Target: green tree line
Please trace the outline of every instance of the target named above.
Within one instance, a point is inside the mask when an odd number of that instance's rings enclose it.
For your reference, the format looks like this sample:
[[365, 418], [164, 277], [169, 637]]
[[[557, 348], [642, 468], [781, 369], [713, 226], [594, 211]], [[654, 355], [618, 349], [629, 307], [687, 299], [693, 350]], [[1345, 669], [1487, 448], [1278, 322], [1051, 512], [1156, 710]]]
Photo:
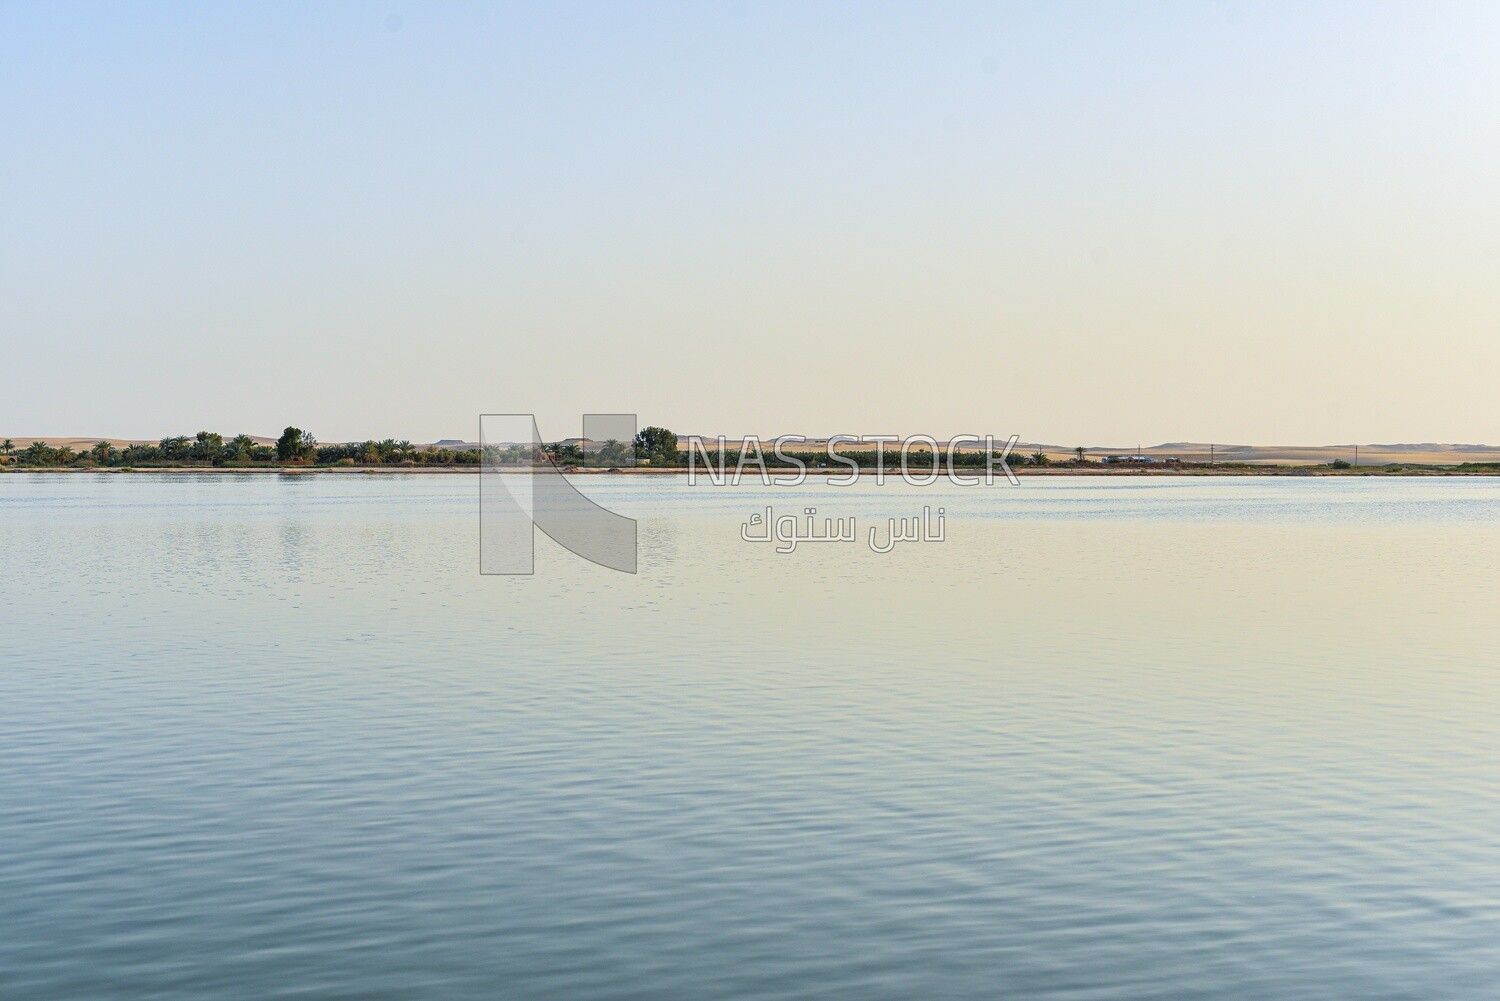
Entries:
[[263, 444], [244, 434], [225, 440], [220, 433], [201, 431], [194, 436], [168, 436], [154, 444], [144, 443], [118, 447], [104, 440], [87, 450], [77, 451], [68, 446], [53, 446], [37, 441], [18, 451], [10, 440], [0, 444], [0, 451], [15, 458], [18, 465], [50, 467], [176, 467], [180, 466], [235, 467], [306, 465], [471, 465], [479, 463], [478, 449], [440, 449], [433, 445], [421, 450], [409, 441], [388, 440], [320, 445], [312, 435], [296, 427], [288, 427], [275, 444]]
[[667, 429], [653, 426], [641, 429], [631, 443], [613, 439], [601, 442], [559, 441], [535, 447], [524, 444], [493, 445], [485, 446], [484, 456], [489, 464], [504, 466], [535, 466], [548, 463], [563, 467], [584, 467], [609, 468], [633, 465], [672, 466], [680, 465], [676, 434]]

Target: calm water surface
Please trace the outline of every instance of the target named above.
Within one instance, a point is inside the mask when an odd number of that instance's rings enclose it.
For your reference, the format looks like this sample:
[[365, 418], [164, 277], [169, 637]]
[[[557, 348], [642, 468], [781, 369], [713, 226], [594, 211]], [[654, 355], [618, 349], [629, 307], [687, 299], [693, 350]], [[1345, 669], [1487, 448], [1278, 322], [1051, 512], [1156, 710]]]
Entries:
[[[724, 489], [643, 478], [596, 478], [587, 487], [602, 502], [640, 519], [641, 573], [633, 578], [588, 565], [540, 539], [534, 578], [478, 577], [474, 477], [0, 475], [4, 642], [0, 647], [0, 997], [29, 999], [382, 998], [1023, 998], [1492, 999], [1500, 996], [1500, 686], [1495, 625], [1500, 579], [1500, 481], [1471, 479], [1028, 479], [1021, 488]], [[946, 540], [875, 554], [862, 544], [807, 546], [788, 556], [739, 540], [740, 524], [767, 504], [865, 520], [945, 507]]]

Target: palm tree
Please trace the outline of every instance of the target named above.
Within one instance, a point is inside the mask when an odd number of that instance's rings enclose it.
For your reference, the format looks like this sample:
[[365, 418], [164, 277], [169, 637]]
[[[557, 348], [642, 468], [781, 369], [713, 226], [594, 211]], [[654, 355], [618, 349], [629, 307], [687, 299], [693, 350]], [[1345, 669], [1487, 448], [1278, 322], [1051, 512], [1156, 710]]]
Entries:
[[628, 454], [625, 444], [615, 439], [608, 439], [598, 453], [598, 461], [600, 465], [612, 467], [628, 463]]
[[1032, 464], [1040, 466], [1050, 464], [1050, 458], [1045, 451], [1039, 450], [1031, 455], [1031, 460]]
[[1077, 457], [1077, 462], [1082, 463], [1086, 461], [1086, 450], [1082, 445], [1075, 447], [1074, 451]]
[[158, 446], [163, 458], [169, 460], [179, 460], [187, 456], [189, 439], [185, 436], [175, 436], [161, 439]]
[[99, 441], [93, 446], [92, 451], [97, 461], [101, 462], [107, 462], [113, 450], [112, 444], [107, 441]]
[[247, 434], [238, 434], [226, 444], [225, 449], [231, 459], [241, 462], [249, 461], [255, 444], [254, 440]]
[[7, 438], [0, 442], [0, 452], [7, 456], [13, 455], [16, 450], [13, 440]]
[[222, 437], [219, 433], [198, 431], [191, 447], [191, 454], [194, 459], [218, 462], [222, 459], [224, 444]]

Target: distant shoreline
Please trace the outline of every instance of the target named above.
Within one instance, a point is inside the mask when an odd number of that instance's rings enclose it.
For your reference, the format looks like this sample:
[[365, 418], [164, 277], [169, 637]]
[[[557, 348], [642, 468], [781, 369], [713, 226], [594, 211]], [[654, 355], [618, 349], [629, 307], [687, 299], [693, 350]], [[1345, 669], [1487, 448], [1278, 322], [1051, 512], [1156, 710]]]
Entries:
[[[1500, 469], [1500, 445], [1425, 442], [1325, 445], [1253, 445], [1183, 441], [1125, 447], [1059, 445], [1009, 439], [1004, 442], [966, 437], [945, 441], [922, 436], [896, 441], [836, 436], [830, 439], [795, 436], [774, 439], [685, 436], [662, 427], [640, 428], [633, 443], [637, 463], [650, 459], [652, 474], [675, 468], [695, 452], [701, 469], [707, 459], [735, 468], [745, 458], [747, 467], [793, 468], [799, 456], [813, 473], [821, 461], [837, 476], [854, 463], [866, 468], [879, 465], [882, 452], [886, 468], [894, 468], [907, 452], [920, 468], [930, 466], [929, 453], [941, 449], [949, 455], [944, 464], [982, 468], [986, 455], [1006, 455], [1012, 470], [1058, 475], [1065, 472], [1093, 475], [1203, 475], [1203, 469], [1226, 475], [1254, 467], [1272, 476], [1293, 468], [1312, 471], [1312, 475], [1378, 470], [1385, 476], [1399, 468], [1402, 475], [1480, 474]], [[316, 470], [336, 464], [343, 471], [426, 469], [435, 471], [480, 465], [484, 444], [453, 438], [418, 445], [404, 440], [318, 443], [307, 433], [290, 426], [279, 439], [242, 434], [230, 439], [205, 431], [151, 441], [115, 438], [55, 437], [3, 439], [0, 469], [10, 462], [27, 467], [93, 469], [278, 471], [283, 465]], [[590, 442], [579, 437], [548, 443], [530, 442], [558, 466], [611, 467], [630, 460], [631, 443]], [[496, 442], [505, 466], [527, 461], [525, 443]]]
[[[1055, 477], [1059, 476], [1102, 477], [1275, 477], [1500, 477], [1500, 467], [1477, 469], [1435, 466], [1367, 466], [1336, 469], [1325, 467], [1260, 465], [1235, 467], [1125, 466], [1071, 466], [1062, 464], [1044, 467], [1011, 467], [1018, 477]], [[90, 468], [0, 465], [0, 475], [98, 475], [103, 476], [149, 474], [180, 475], [273, 475], [293, 477], [315, 475], [471, 475], [485, 471], [478, 465], [250, 467], [183, 466]], [[637, 468], [614, 469], [578, 468], [562, 470], [566, 476], [687, 476], [687, 467]], [[843, 466], [805, 469], [807, 476], [847, 476], [851, 469]], [[956, 474], [965, 479], [983, 477], [983, 468], [959, 466]], [[770, 467], [767, 472], [772, 479], [790, 479], [796, 474], [785, 467]], [[506, 467], [499, 471], [510, 474], [546, 472], [528, 467]], [[758, 467], [747, 467], [742, 479], [760, 479]], [[859, 476], [875, 476], [875, 468], [860, 468]], [[887, 468], [884, 475], [899, 480], [900, 473]], [[707, 478], [709, 471], [701, 468], [696, 475]], [[994, 476], [1001, 481], [1005, 477], [997, 469]]]

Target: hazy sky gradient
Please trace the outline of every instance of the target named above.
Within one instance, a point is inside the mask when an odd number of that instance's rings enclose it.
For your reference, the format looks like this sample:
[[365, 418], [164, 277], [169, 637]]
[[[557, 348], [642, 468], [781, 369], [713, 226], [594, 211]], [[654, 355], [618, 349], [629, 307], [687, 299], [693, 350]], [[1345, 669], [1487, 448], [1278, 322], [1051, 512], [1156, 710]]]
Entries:
[[7, 4], [0, 5], [0, 367], [0, 434], [162, 435], [201, 429], [270, 434], [293, 422], [324, 439], [472, 437], [480, 411], [537, 412], [545, 435], [576, 434], [582, 411], [631, 411], [685, 433], [1010, 433], [1063, 444], [1205, 440], [1256, 442], [1500, 441], [1500, 4], [1074, 4]]

